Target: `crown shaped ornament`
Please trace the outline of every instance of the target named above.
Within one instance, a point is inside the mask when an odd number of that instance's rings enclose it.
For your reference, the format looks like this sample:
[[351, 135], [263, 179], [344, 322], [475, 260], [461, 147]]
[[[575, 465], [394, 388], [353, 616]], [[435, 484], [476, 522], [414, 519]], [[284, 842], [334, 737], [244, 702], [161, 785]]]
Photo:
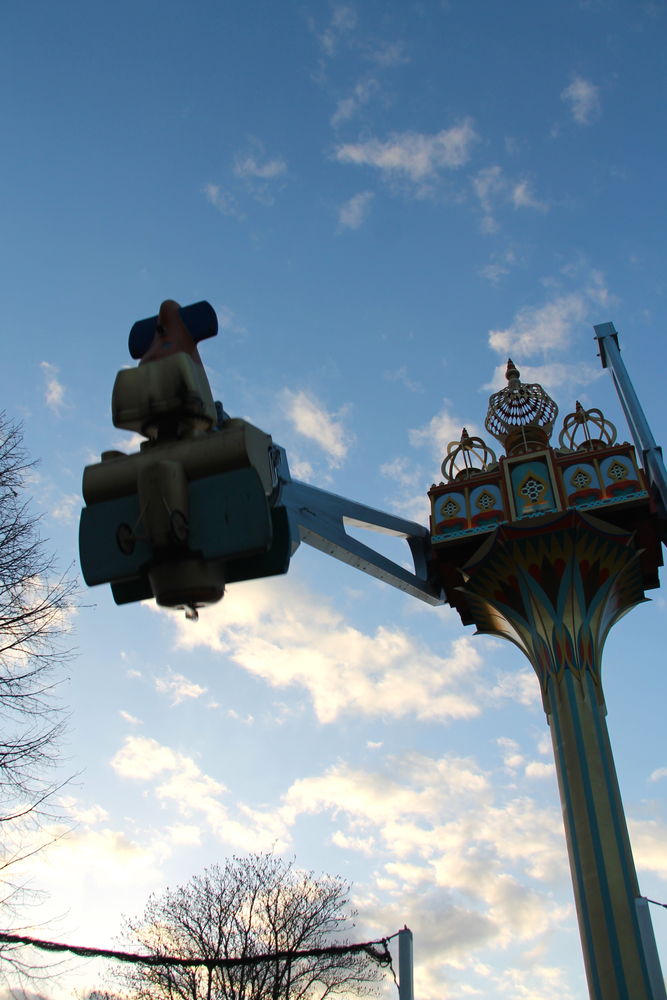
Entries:
[[510, 358], [506, 370], [507, 386], [490, 397], [485, 424], [486, 429], [504, 446], [507, 455], [514, 455], [541, 449], [547, 447], [558, 412], [558, 407], [554, 401], [539, 384], [529, 384], [520, 382], [520, 373]]

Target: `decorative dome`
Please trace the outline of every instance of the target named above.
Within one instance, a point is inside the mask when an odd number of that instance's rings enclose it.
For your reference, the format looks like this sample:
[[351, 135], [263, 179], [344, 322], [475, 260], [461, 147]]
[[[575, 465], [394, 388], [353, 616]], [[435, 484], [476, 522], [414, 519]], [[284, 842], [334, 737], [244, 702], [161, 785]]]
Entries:
[[442, 474], [449, 481], [471, 477], [487, 470], [490, 465], [496, 462], [496, 457], [493, 451], [487, 447], [482, 438], [470, 436], [465, 428], [463, 428], [460, 440], [451, 442], [447, 445], [447, 454], [441, 465]]
[[[569, 414], [564, 418], [563, 427], [559, 437], [559, 446], [574, 451], [584, 451], [613, 446], [616, 440], [616, 427], [605, 418], [601, 410], [597, 408], [585, 409], [577, 400], [575, 411]], [[577, 437], [581, 438], [577, 444]]]
[[558, 411], [557, 405], [539, 384], [523, 384], [519, 378], [520, 372], [509, 358], [506, 373], [508, 384], [506, 388], [490, 396], [485, 427], [495, 438], [503, 444], [508, 455], [538, 450], [547, 446]]

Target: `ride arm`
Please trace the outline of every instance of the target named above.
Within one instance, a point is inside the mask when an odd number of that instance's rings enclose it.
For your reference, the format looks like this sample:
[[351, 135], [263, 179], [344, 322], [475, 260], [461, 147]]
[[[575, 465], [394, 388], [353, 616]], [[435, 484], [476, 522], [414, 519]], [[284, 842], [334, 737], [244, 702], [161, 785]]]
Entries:
[[[415, 597], [433, 605], [443, 604], [440, 588], [429, 580], [427, 567], [430, 544], [430, 532], [424, 526], [389, 513], [378, 510], [302, 482], [291, 479], [284, 450], [277, 447], [280, 456], [278, 464], [279, 495], [276, 502], [286, 509], [296, 547], [301, 541]], [[410, 549], [414, 570], [408, 570], [347, 533], [346, 525], [363, 527], [405, 539]]]
[[656, 501], [661, 519], [667, 519], [667, 472], [663, 460], [661, 447], [657, 445], [626, 368], [621, 356], [617, 333], [612, 322], [594, 325], [595, 334], [599, 345], [602, 366], [609, 369], [637, 451], [640, 456]]

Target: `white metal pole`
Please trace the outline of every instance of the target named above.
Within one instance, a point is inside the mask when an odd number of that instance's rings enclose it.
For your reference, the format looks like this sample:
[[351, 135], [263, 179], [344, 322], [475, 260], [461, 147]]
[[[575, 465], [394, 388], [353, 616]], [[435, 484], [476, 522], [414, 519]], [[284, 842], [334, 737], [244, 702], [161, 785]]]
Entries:
[[404, 928], [398, 932], [399, 956], [399, 1000], [414, 1000], [413, 967], [413, 935], [411, 930], [406, 925]]

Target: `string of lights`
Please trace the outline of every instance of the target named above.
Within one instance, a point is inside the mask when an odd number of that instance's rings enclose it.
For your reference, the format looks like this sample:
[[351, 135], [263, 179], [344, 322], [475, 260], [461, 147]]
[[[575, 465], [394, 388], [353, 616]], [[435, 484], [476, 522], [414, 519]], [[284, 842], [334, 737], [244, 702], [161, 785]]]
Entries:
[[244, 965], [256, 965], [266, 961], [285, 960], [291, 961], [328, 955], [341, 955], [365, 952], [381, 966], [389, 966], [393, 972], [392, 960], [388, 944], [398, 933], [376, 940], [366, 942], [342, 945], [334, 945], [304, 950], [287, 950], [249, 956], [225, 958], [189, 958], [165, 955], [150, 955], [114, 950], [67, 944], [34, 938], [29, 936], [0, 932], [0, 943], [31, 946], [41, 950], [52, 952], [68, 952], [83, 958], [104, 958], [122, 962], [158, 966], [224, 968], [229, 968]]

